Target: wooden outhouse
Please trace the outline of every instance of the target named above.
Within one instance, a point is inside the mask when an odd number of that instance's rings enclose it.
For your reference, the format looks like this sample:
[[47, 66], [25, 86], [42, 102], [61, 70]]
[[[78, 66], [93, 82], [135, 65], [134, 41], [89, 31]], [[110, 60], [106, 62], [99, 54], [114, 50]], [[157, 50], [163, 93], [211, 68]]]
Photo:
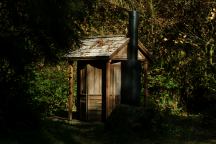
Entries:
[[[76, 105], [78, 113], [79, 118], [82, 120], [104, 120], [110, 115], [112, 111], [117, 105], [121, 103], [122, 93], [122, 85], [124, 82], [124, 68], [122, 65], [127, 59], [127, 54], [128, 48], [129, 38], [122, 36], [109, 36], [105, 37], [94, 37], [85, 39], [81, 41], [81, 47], [78, 49], [68, 54], [67, 57], [70, 62], [77, 61], [77, 101]], [[145, 71], [147, 71], [147, 66], [149, 58], [149, 54], [147, 49], [143, 45], [139, 40], [138, 43], [138, 60], [145, 65]], [[145, 95], [147, 95], [147, 89], [145, 89]]]

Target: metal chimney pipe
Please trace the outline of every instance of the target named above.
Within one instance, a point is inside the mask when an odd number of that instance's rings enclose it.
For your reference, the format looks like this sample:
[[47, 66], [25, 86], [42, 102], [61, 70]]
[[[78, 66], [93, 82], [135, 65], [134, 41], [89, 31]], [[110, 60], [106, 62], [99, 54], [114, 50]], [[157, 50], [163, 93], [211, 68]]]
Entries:
[[140, 88], [141, 90], [140, 74], [141, 66], [139, 61], [138, 60], [138, 17], [138, 12], [134, 11], [130, 11], [132, 12], [129, 12], [129, 18], [128, 37], [130, 38], [128, 46], [128, 50], [127, 57], [128, 55], [128, 60], [123, 63], [122, 64], [122, 71], [123, 69], [122, 76], [122, 99], [121, 97], [122, 103], [132, 105], [139, 105], [140, 99]]
[[128, 59], [131, 60], [137, 60], [137, 56], [138, 52], [137, 48], [138, 44], [138, 22], [139, 16], [137, 11], [130, 11], [129, 14], [129, 23], [128, 32], [128, 36], [130, 39], [128, 49]]

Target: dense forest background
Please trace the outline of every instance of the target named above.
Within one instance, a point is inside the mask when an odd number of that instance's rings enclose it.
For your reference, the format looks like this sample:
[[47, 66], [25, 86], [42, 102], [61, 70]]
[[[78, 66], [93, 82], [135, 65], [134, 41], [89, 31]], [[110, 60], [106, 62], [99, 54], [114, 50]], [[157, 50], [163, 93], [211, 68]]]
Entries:
[[0, 94], [0, 127], [5, 129], [17, 127], [32, 126], [36, 126], [37, 120], [57, 113], [58, 111], [67, 109], [68, 83], [67, 64], [62, 58], [63, 55], [72, 49], [78, 48], [80, 38], [98, 35], [127, 35], [128, 15], [128, 11], [132, 10], [136, 10], [140, 13], [139, 30], [139, 38], [152, 55], [152, 63], [150, 64], [148, 80], [149, 82], [149, 103], [161, 111], [166, 111], [170, 113], [177, 114], [203, 113], [214, 116], [216, 109], [216, 58], [215, 54], [216, 42], [216, 2], [212, 0], [136, 0], [132, 1], [128, 0], [47, 0], [39, 0], [35, 1], [27, 0], [4, 0], [0, 2]]

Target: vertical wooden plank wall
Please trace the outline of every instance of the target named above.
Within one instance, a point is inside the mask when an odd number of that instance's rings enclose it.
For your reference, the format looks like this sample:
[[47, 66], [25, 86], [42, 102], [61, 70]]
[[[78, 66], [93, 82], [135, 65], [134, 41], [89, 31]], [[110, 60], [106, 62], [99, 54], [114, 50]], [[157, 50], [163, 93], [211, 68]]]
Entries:
[[111, 60], [109, 60], [106, 64], [106, 118], [109, 116], [110, 110], [109, 111], [110, 103], [109, 99], [110, 93], [110, 74], [111, 64]]
[[88, 79], [87, 81], [87, 67], [86, 63], [79, 61], [78, 60], [77, 71], [78, 77], [77, 81], [78, 85], [77, 90], [78, 94], [77, 96], [78, 104], [79, 104], [77, 108], [77, 109], [79, 113], [78, 115], [79, 115], [80, 120], [86, 120], [87, 118], [87, 91], [88, 93], [87, 87], [88, 89], [87, 83]]
[[74, 88], [73, 83], [73, 62], [69, 62], [69, 90], [68, 105], [68, 117], [70, 121], [72, 120], [73, 116], [72, 115], [73, 101], [73, 86]]
[[100, 67], [96, 67], [97, 65], [98, 64], [94, 65], [88, 64], [87, 67], [87, 84], [88, 88], [87, 101], [87, 120], [100, 120], [101, 122], [102, 116], [102, 69]]
[[121, 62], [114, 62], [116, 63], [112, 63], [110, 69], [110, 92], [109, 103], [109, 107], [110, 113], [114, 110], [117, 105], [120, 104], [121, 94]]

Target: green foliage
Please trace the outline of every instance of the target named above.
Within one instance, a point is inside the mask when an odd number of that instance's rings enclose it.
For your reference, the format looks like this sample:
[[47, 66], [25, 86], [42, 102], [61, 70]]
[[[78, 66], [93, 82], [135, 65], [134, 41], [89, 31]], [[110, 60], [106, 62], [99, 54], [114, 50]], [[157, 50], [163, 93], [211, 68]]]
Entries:
[[127, 29], [126, 31], [127, 26], [127, 22], [128, 16], [127, 10], [121, 7], [118, 7], [114, 1], [114, 3], [107, 1], [102, 0], [98, 0], [95, 4], [93, 8], [85, 17], [83, 22], [81, 25], [81, 27], [83, 31], [84, 36], [89, 36], [102, 35], [100, 36], [107, 35], [119, 35], [123, 34], [126, 35], [127, 33]]
[[[62, 107], [63, 100], [59, 98], [65, 93], [63, 88], [60, 86], [62, 81], [54, 82], [44, 80], [40, 80], [45, 76], [49, 77], [50, 72], [41, 74], [38, 74], [38, 71], [34, 71], [37, 64], [44, 60], [46, 64], [49, 63], [57, 63], [62, 56], [69, 51], [71, 47], [77, 48], [78, 40], [82, 33], [80, 26], [80, 24], [93, 5], [94, 1], [89, 1], [67, 0], [62, 1], [56, 0], [49, 0], [45, 1], [41, 0], [34, 1], [24, 0], [4, 0], [0, 2], [0, 76], [1, 74], [0, 82], [0, 89], [1, 93], [0, 102], [0, 127], [9, 127], [13, 128], [17, 126], [23, 127], [21, 123], [28, 125], [28, 120], [37, 119], [33, 116], [36, 112], [32, 110], [32, 106], [35, 108], [38, 103], [46, 100], [46, 102], [51, 101], [46, 106], [45, 102], [43, 110], [48, 112], [50, 107], [56, 108], [57, 106]], [[54, 96], [58, 97], [59, 101], [52, 99], [45, 98], [45, 95], [50, 97]], [[40, 93], [44, 98], [39, 98]], [[60, 71], [57, 77], [61, 77]], [[15, 119], [16, 117], [16, 122], [11, 122]], [[37, 86], [34, 82], [38, 82]]]
[[182, 110], [179, 104], [178, 89], [179, 86], [177, 82], [171, 77], [165, 74], [163, 69], [156, 69], [150, 73], [148, 77], [149, 81], [149, 89], [151, 97], [149, 97], [149, 102], [153, 104], [153, 106], [158, 108], [159, 110], [164, 111], [168, 111], [172, 113], [173, 114], [178, 114]]
[[129, 10], [138, 10], [140, 13], [139, 38], [152, 55], [151, 69], [149, 73], [149, 89], [150, 95], [149, 100], [162, 111], [168, 111], [172, 113], [177, 113], [182, 110], [193, 111], [199, 112], [210, 105], [214, 108], [216, 88], [216, 70], [215, 66], [216, 62], [215, 52], [216, 44], [216, 9], [214, 0], [191, 0], [187, 1], [183, 0], [169, 0], [161, 1], [147, 0], [143, 1], [139, 0], [132, 1], [126, 0], [67, 0], [63, 1], [57, 0], [40, 0], [36, 1], [22, 0], [15, 1], [11, 0], [4, 0], [0, 2], [0, 66], [0, 85], [1, 94], [0, 109], [0, 115], [2, 112], [4, 116], [11, 120], [9, 113], [22, 111], [31, 104], [36, 108], [40, 108], [41, 113], [48, 115], [55, 113], [59, 109], [65, 110], [66, 105], [67, 87], [67, 80], [66, 71], [57, 70], [51, 66], [39, 69], [34, 67], [43, 59], [46, 64], [50, 62], [56, 62], [64, 53], [76, 48], [81, 36], [122, 34], [127, 35], [128, 13]]
[[[213, 55], [215, 48], [215, 25], [215, 20], [214, 3], [203, 1], [157, 1], [152, 1], [154, 13], [156, 15], [150, 17], [152, 21], [143, 21], [144, 24], [151, 25], [151, 31], [145, 30], [147, 35], [142, 38], [146, 39], [143, 41], [153, 53], [153, 62], [150, 74], [150, 92], [157, 101], [163, 104], [168, 103], [174, 98], [178, 107], [181, 106], [184, 110], [191, 111], [195, 110], [199, 111], [205, 107], [206, 107], [208, 102], [203, 106], [201, 100], [206, 101], [208, 95], [215, 95], [215, 79], [214, 81], [215, 74], [214, 61], [215, 57]], [[173, 86], [172, 82], [176, 83]], [[200, 106], [199, 110], [196, 109]], [[174, 86], [173, 89], [170, 87]]]
[[34, 81], [31, 81], [31, 85], [30, 94], [32, 97], [32, 102], [35, 106], [36, 109], [40, 111], [40, 112], [43, 116], [47, 116], [55, 114], [60, 111], [66, 111], [67, 109], [68, 88], [68, 75], [67, 64], [63, 63], [59, 64], [60, 65], [54, 66], [50, 65], [41, 67], [40, 69], [36, 69], [34, 72], [35, 76]]

